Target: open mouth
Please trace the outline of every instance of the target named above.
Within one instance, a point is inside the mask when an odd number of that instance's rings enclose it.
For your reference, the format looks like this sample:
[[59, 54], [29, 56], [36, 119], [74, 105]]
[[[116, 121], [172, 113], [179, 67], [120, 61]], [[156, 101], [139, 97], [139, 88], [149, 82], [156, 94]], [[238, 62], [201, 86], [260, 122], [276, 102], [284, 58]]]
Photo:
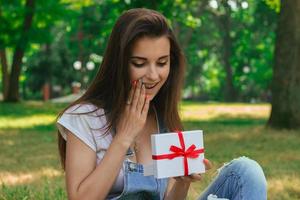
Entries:
[[146, 84], [144, 83], [146, 89], [151, 89], [155, 87], [158, 83], [152, 84]]

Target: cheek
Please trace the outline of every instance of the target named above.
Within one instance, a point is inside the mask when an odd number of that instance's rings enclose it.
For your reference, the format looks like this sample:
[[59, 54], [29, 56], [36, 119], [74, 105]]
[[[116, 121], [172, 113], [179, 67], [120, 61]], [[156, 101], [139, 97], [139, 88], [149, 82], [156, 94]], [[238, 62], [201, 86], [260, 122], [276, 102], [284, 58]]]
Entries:
[[129, 66], [129, 76], [131, 81], [136, 80], [140, 77], [142, 73], [141, 70], [138, 69], [132, 66]]
[[169, 66], [165, 68], [164, 68], [161, 73], [161, 77], [165, 80], [168, 78], [170, 71], [170, 66]]

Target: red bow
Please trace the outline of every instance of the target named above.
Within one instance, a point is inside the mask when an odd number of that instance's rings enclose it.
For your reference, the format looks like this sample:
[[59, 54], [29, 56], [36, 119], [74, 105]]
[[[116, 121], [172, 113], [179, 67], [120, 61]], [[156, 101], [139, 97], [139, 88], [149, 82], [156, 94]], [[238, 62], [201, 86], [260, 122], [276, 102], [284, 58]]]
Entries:
[[196, 150], [196, 147], [193, 143], [186, 151], [185, 148], [185, 144], [182, 132], [180, 131], [177, 132], [178, 135], [181, 147], [182, 148], [172, 145], [171, 144], [170, 150], [171, 152], [175, 152], [170, 154], [156, 155], [152, 155], [152, 158], [155, 160], [167, 159], [171, 159], [182, 156], [184, 157], [184, 174], [186, 177], [189, 173], [188, 172], [188, 163], [187, 158], [198, 158], [200, 153], [204, 153], [204, 149], [203, 148], [199, 149]]

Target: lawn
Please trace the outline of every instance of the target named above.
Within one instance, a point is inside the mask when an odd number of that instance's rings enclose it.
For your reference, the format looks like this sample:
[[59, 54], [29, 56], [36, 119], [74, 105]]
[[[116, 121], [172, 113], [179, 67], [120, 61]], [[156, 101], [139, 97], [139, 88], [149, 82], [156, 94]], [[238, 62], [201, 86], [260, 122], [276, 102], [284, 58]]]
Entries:
[[[208, 172], [201, 183], [194, 183], [189, 192], [188, 199], [195, 199], [207, 185], [216, 173], [216, 169], [220, 167], [225, 162], [242, 155], [250, 157], [256, 160], [262, 165], [268, 180], [268, 199], [276, 200], [283, 199], [293, 200], [300, 199], [300, 130], [296, 131], [281, 130], [277, 131], [265, 127], [271, 107], [267, 104], [228, 104], [183, 102], [180, 107], [186, 130], [199, 129], [204, 130], [206, 157], [210, 159], [214, 165], [213, 169]], [[15, 199], [66, 199], [63, 173], [59, 165], [56, 141], [56, 130], [54, 124], [56, 115], [65, 105], [36, 102], [27, 102], [20, 104], [8, 104], [0, 103], [0, 199], [8, 200]]]

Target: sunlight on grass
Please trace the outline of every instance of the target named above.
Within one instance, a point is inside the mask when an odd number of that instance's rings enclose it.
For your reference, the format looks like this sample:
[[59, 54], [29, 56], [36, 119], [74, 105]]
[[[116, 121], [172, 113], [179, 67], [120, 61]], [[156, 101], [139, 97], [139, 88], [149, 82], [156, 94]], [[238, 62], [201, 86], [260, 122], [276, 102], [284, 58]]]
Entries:
[[17, 173], [3, 172], [3, 170], [0, 174], [0, 187], [3, 183], [4, 184], [7, 186], [11, 186], [21, 184], [27, 184], [31, 182], [33, 182], [44, 177], [48, 178], [59, 177], [57, 176], [62, 176], [62, 172], [56, 169], [50, 168], [42, 168], [40, 170], [28, 173]]
[[[181, 107], [181, 115], [183, 119], [185, 130], [191, 130], [200, 129], [204, 130], [205, 156], [213, 162], [213, 168], [207, 172], [201, 182], [193, 183], [189, 191], [187, 199], [195, 200], [213, 178], [217, 170], [223, 163], [240, 156], [245, 155], [259, 162], [264, 170], [268, 181], [268, 193], [269, 199], [276, 200], [286, 199], [293, 200], [300, 199], [300, 159], [298, 155], [300, 148], [300, 130], [276, 130], [265, 127], [270, 111], [270, 104], [212, 103], [182, 102]], [[57, 114], [66, 105], [60, 105], [38, 102], [26, 102], [19, 104], [0, 104], [0, 176], [0, 199], [67, 199], [63, 173], [60, 167], [57, 148], [57, 138], [54, 122]]]
[[[297, 176], [285, 176], [283, 177], [269, 178], [268, 181], [268, 187], [269, 199], [289, 199], [293, 198], [300, 199], [300, 178], [297, 178]], [[276, 193], [273, 192], [276, 191]]]
[[37, 126], [44, 126], [48, 125], [53, 124], [56, 116], [55, 115], [45, 114], [36, 114], [32, 115], [23, 117], [22, 116], [18, 117], [14, 117], [6, 116], [0, 117], [0, 129], [7, 129], [11, 128], [12, 129], [16, 129], [31, 128]]
[[253, 105], [249, 104], [195, 104], [197, 103], [193, 104], [182, 103], [181, 107], [181, 117], [185, 120], [210, 120], [216, 118], [223, 117], [236, 118], [234, 117], [243, 118], [252, 118], [257, 119], [262, 118], [266, 118], [269, 116], [270, 110], [270, 105], [268, 104], [257, 104]]

